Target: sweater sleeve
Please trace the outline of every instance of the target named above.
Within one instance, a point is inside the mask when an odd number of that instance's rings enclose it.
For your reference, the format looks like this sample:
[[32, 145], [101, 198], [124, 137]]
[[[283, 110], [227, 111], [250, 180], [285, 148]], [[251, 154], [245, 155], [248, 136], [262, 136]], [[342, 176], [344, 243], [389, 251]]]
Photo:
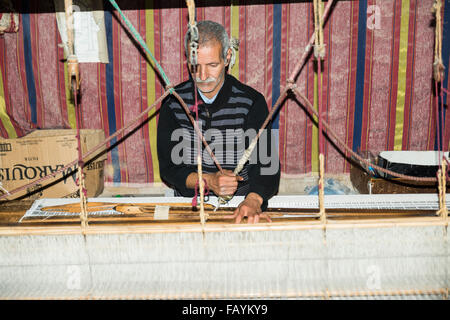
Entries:
[[185, 164], [181, 161], [182, 155], [173, 153], [180, 149], [177, 145], [178, 145], [182, 142], [183, 136], [178, 134], [173, 134], [176, 129], [182, 130], [178, 123], [174, 114], [169, 106], [171, 102], [171, 98], [170, 97], [164, 101], [160, 110], [159, 119], [157, 129], [157, 146], [160, 175], [162, 179], [168, 186], [177, 190], [185, 197], [190, 197], [194, 196], [194, 190], [186, 187], [186, 180], [190, 173], [196, 172], [195, 166]]
[[[257, 155], [252, 155], [257, 159], [255, 164], [249, 163], [249, 183], [250, 187], [249, 192], [254, 192], [261, 196], [264, 201], [262, 206], [262, 210], [267, 209], [267, 201], [278, 192], [280, 177], [280, 168], [277, 145], [274, 135], [274, 131], [271, 129], [272, 121], [270, 121], [266, 127], [258, 142], [257, 146], [253, 151]], [[247, 122], [247, 129], [254, 129], [257, 133], [261, 127], [269, 113], [266, 102], [263, 96], [259, 93], [248, 115]]]

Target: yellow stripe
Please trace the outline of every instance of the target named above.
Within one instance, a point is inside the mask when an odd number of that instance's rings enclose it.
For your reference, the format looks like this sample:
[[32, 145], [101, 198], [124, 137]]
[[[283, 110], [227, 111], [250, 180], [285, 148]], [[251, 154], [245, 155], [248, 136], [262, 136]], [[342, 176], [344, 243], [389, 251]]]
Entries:
[[65, 84], [66, 100], [68, 119], [69, 124], [72, 129], [76, 129], [76, 119], [75, 108], [71, 92], [71, 85], [68, 73], [67, 66], [67, 62], [64, 62], [64, 72]]
[[[161, 182], [159, 171], [159, 165], [157, 153], [157, 127], [156, 116], [152, 117], [156, 111], [156, 108], [150, 110], [148, 115], [151, 120], [148, 122], [150, 146], [153, 168], [153, 174], [154, 178], [153, 182]], [[154, 53], [154, 13], [153, 9], [145, 9], [146, 35], [146, 43], [150, 51]], [[153, 104], [156, 99], [155, 92], [155, 75], [154, 70], [150, 64], [147, 64], [147, 97], [148, 105]], [[146, 0], [146, 8], [153, 8], [153, 0]]]
[[8, 134], [8, 138], [17, 138], [17, 134], [13, 126], [10, 118], [6, 110], [6, 105], [4, 97], [5, 97], [4, 90], [2, 74], [2, 70], [0, 68], [0, 118]]
[[[232, 0], [231, 5], [231, 37], [236, 38], [234, 39], [239, 39], [239, 0]], [[236, 56], [235, 63], [231, 71], [231, 73], [235, 78], [239, 79], [239, 51], [240, 50], [236, 51]]]
[[[313, 125], [312, 134], [311, 166], [311, 171], [314, 172], [319, 172], [319, 156], [318, 137], [319, 139], [318, 131], [318, 127], [315, 125]], [[314, 74], [314, 106], [315, 110], [318, 110], [318, 74], [316, 71]], [[316, 123], [319, 119], [315, 116], [314, 115], [314, 120]]]
[[400, 37], [398, 83], [396, 113], [395, 138], [394, 139], [394, 150], [402, 150], [402, 145], [404, 118], [405, 97], [406, 85], [406, 79], [407, 57], [409, 25], [409, 14], [410, 0], [402, 0], [401, 22]]

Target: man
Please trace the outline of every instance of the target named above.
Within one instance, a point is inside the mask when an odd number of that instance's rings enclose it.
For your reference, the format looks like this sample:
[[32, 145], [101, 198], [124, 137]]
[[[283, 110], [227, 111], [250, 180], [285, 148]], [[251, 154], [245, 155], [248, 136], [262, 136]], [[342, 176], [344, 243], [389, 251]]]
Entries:
[[[220, 173], [208, 154], [202, 150], [203, 157], [202, 164], [203, 177], [209, 190], [218, 196], [237, 195], [246, 196], [232, 215], [238, 224], [244, 217], [248, 217], [248, 223], [257, 223], [261, 217], [270, 221], [270, 217], [263, 213], [267, 206], [267, 202], [278, 190], [280, 176], [278, 155], [275, 142], [271, 137], [270, 122], [265, 133], [260, 139], [251, 157], [238, 176], [233, 175], [233, 171], [251, 139], [257, 133], [268, 114], [268, 109], [264, 97], [254, 89], [245, 85], [226, 72], [233, 55], [228, 36], [222, 25], [211, 21], [200, 21], [197, 25], [199, 34], [197, 56], [197, 68], [195, 74], [191, 74], [191, 79], [174, 87], [177, 92], [190, 108], [194, 109], [196, 94], [198, 102], [198, 122], [202, 132], [223, 169], [223, 174]], [[197, 138], [192, 125], [175, 96], [169, 96], [162, 105], [159, 117], [157, 144], [161, 178], [171, 187], [175, 189], [175, 194], [190, 197], [194, 196], [198, 180], [197, 169]], [[186, 54], [189, 62], [188, 46], [189, 30], [185, 38]], [[190, 113], [196, 118], [195, 109]], [[188, 61], [189, 71], [191, 66]]]

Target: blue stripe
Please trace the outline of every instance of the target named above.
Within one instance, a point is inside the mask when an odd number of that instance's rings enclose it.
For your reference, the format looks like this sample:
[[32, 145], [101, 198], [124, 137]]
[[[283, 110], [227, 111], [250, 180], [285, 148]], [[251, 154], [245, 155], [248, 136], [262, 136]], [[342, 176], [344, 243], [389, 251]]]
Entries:
[[357, 62], [355, 97], [355, 109], [353, 129], [353, 144], [352, 149], [356, 152], [360, 148], [361, 144], [362, 125], [364, 90], [365, 65], [366, 45], [367, 11], [367, 0], [361, 0], [359, 3], [358, 30]]
[[[272, 69], [272, 107], [280, 95], [280, 87], [281, 65], [281, 33], [282, 11], [282, 4], [273, 4], [273, 46]], [[281, 106], [280, 106], [272, 123], [272, 128], [279, 129], [279, 117]]]
[[[106, 66], [106, 87], [107, 103], [108, 117], [109, 133], [110, 135], [116, 132], [115, 104], [114, 99], [114, 75], [113, 52], [112, 25], [112, 16], [111, 12], [105, 9], [105, 29], [106, 33], [109, 62]], [[119, 159], [118, 148], [116, 147], [111, 150], [111, 157], [113, 168], [113, 182], [121, 182]], [[115, 138], [111, 140], [110, 146], [117, 143], [117, 139]]]
[[[445, 3], [443, 24], [443, 28], [442, 55], [443, 61], [445, 68], [444, 82], [443, 83], [444, 88], [448, 88], [449, 72], [450, 49], [450, 0], [446, 0]], [[443, 103], [445, 106], [447, 99], [447, 95], [448, 94], [444, 93], [443, 98]], [[445, 113], [445, 108], [444, 111]]]
[[[36, 87], [35, 89], [34, 75], [32, 61], [31, 35], [30, 32], [30, 17], [28, 13], [23, 13], [22, 16], [23, 36], [24, 52], [25, 67], [28, 96], [31, 112], [31, 121], [33, 124], [37, 124]], [[24, 12], [29, 12], [29, 6], [28, 1], [23, 1], [23, 8]]]
[[[450, 28], [450, 0], [446, 0], [445, 2], [443, 22], [443, 28], [442, 32], [443, 36], [442, 43], [442, 55], [443, 63], [445, 68], [444, 73], [444, 80], [442, 84], [445, 89], [448, 85], [448, 77], [449, 73], [448, 68], [449, 68], [450, 48], [450, 34], [449, 36]], [[439, 96], [438, 118], [438, 122], [436, 126], [436, 132], [434, 148], [435, 151], [442, 150], [443, 140], [440, 146], [438, 144], [438, 135], [442, 138], [442, 132], [443, 128], [440, 127], [442, 117], [441, 116], [441, 110], [446, 103], [447, 95], [444, 91], [443, 96], [443, 101], [441, 101]], [[443, 110], [443, 125], [445, 129], [446, 109], [445, 107]]]

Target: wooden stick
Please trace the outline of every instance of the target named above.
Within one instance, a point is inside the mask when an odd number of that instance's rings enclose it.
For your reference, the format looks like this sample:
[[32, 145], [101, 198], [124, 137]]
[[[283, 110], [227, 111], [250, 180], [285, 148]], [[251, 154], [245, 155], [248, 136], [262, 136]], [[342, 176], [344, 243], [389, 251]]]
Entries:
[[[407, 296], [416, 295], [441, 295], [445, 298], [448, 288], [437, 288], [435, 289], [402, 289], [380, 290], [335, 290], [331, 291], [327, 290], [321, 291], [299, 292], [256, 292], [258, 293], [249, 292], [225, 294], [211, 293], [195, 293], [173, 294], [166, 295], [162, 294], [142, 294], [132, 295], [134, 294], [124, 295], [117, 294], [109, 295], [92, 295], [68, 296], [64, 297], [60, 296], [49, 297], [45, 297], [46, 300], [56, 300], [79, 299], [83, 300], [122, 299], [153, 299], [162, 300], [199, 299], [231, 299], [254, 298], [317, 298], [344, 297], [382, 296], [398, 296], [403, 295]], [[15, 300], [40, 300], [43, 298], [30, 296], [14, 297]], [[1, 298], [7, 300], [8, 298]]]
[[[306, 230], [323, 229], [323, 224], [318, 220], [313, 221], [277, 222], [255, 224], [211, 223], [207, 224], [204, 229], [197, 223], [181, 223], [175, 224], [165, 223], [155, 224], [99, 225], [92, 225], [86, 230], [85, 234], [118, 234], [141, 233], [188, 233], [216, 232], [243, 232], [266, 231], [287, 231]], [[371, 228], [412, 227], [417, 227], [446, 226], [446, 222], [439, 217], [409, 217], [407, 218], [363, 219], [341, 220], [328, 220], [327, 229]], [[57, 235], [80, 234], [81, 230], [80, 226], [48, 226], [43, 227], [8, 226], [4, 227], [0, 227], [0, 236], [43, 235]]]
[[74, 54], [74, 40], [73, 32], [74, 28], [73, 17], [73, 9], [72, 0], [64, 0], [65, 7], [66, 27], [67, 37], [68, 55], [70, 56]]

